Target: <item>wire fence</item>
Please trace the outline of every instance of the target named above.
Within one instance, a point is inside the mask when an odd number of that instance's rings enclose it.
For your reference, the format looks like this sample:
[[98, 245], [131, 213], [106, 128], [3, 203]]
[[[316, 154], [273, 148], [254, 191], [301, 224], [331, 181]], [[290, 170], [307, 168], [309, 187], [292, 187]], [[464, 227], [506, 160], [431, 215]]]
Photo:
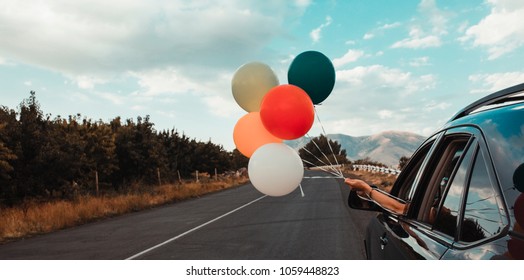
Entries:
[[359, 170], [366, 171], [374, 173], [378, 173], [377, 172], [385, 174], [392, 174], [396, 176], [398, 176], [399, 175], [401, 171], [396, 169], [389, 168], [381, 166], [367, 165], [352, 165], [354, 171]]

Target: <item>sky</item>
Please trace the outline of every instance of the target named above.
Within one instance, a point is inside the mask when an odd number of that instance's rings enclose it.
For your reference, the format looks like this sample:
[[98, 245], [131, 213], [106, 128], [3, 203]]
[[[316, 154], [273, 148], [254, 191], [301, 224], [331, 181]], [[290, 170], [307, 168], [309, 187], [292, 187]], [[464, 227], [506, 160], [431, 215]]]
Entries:
[[235, 148], [232, 134], [236, 122], [247, 113], [234, 100], [231, 89], [231, 79], [238, 68], [249, 62], [261, 62], [270, 66], [277, 76], [280, 84], [287, 84], [287, 72], [294, 57], [305, 51], [319, 51], [331, 59], [336, 71], [335, 87], [327, 99], [316, 107], [317, 117], [309, 135], [340, 133], [355, 136], [365, 136], [391, 130], [407, 131], [427, 136], [444, 124], [455, 112], [489, 93], [524, 82], [524, 0], [467, 0], [461, 1], [413, 0], [399, 1], [377, 0], [372, 1], [340, 0], [249, 1], [243, 0], [142, 0], [40, 0], [0, 0], [0, 104], [15, 110], [33, 89], [44, 113], [64, 117], [79, 113], [86, 118], [108, 122], [118, 116], [125, 119], [149, 116], [157, 131], [175, 129], [196, 140], [216, 143], [230, 151]]

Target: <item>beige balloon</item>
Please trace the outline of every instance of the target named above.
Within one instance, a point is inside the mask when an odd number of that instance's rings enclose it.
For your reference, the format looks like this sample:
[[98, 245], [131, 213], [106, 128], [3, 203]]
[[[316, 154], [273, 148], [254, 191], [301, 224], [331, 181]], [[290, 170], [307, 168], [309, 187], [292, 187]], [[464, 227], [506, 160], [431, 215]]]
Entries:
[[263, 98], [268, 91], [279, 84], [278, 78], [269, 66], [263, 63], [257, 62], [251, 62], [245, 64], [238, 68], [233, 77], [231, 83], [233, 96], [236, 102], [247, 112], [258, 112]]

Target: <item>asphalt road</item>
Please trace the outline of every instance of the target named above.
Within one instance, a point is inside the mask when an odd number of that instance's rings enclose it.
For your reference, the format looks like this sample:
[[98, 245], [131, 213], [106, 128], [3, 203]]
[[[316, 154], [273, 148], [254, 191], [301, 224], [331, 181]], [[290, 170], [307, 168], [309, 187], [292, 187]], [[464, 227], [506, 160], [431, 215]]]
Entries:
[[304, 197], [298, 188], [291, 194], [281, 197], [270, 197], [262, 194], [249, 184], [191, 200], [172, 204], [150, 210], [134, 213], [52, 233], [0, 245], [0, 259], [108, 260], [113, 259], [143, 259], [166, 260], [172, 259], [193, 260], [265, 260], [309, 260], [364, 259], [363, 233], [367, 224], [373, 213], [348, 209], [346, 202], [348, 191], [341, 179], [327, 178], [327, 174], [317, 171], [307, 171], [302, 182]]

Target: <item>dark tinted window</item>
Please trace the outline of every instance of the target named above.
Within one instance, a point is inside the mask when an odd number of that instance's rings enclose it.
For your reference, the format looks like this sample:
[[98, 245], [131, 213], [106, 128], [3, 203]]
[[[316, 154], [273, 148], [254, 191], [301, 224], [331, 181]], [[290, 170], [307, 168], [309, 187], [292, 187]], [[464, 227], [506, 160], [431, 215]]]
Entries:
[[[466, 182], [468, 168], [471, 162], [472, 154], [474, 149], [469, 149], [460, 163], [459, 167], [450, 181], [441, 207], [436, 212], [436, 219], [433, 228], [454, 238], [458, 226], [457, 219], [459, 213], [463, 192]], [[465, 142], [461, 142], [464, 146], [460, 145], [464, 150]], [[434, 207], [438, 207], [436, 204]]]
[[486, 165], [486, 162], [482, 151], [479, 151], [476, 159], [469, 186], [463, 219], [461, 227], [461, 235], [460, 240], [466, 242], [472, 242], [493, 236], [502, 230], [503, 226], [503, 220], [500, 213], [504, 211], [502, 207], [498, 205], [497, 198], [497, 194], [491, 182]]
[[488, 116], [480, 125], [486, 138], [489, 149], [500, 184], [501, 190], [506, 194], [505, 197], [509, 206], [513, 206], [515, 200], [518, 195], [513, 187], [514, 183], [513, 178], [515, 172], [520, 165], [524, 163], [524, 104], [516, 104], [511, 106], [490, 111]]
[[406, 172], [410, 171], [407, 176], [400, 179], [404, 181], [399, 182], [402, 186], [399, 192], [398, 197], [406, 201], [410, 201], [411, 199], [410, 195], [412, 195], [412, 190], [415, 184], [415, 180], [419, 174], [422, 164], [427, 154], [434, 142], [433, 140], [422, 147], [416, 155], [410, 160], [409, 167], [405, 168]]
[[428, 186], [424, 196], [419, 216], [419, 220], [430, 225], [434, 225], [438, 207], [439, 207], [444, 196], [445, 191], [449, 188], [451, 178], [457, 168], [460, 159], [469, 140], [469, 135], [449, 135], [444, 138], [439, 147], [432, 160], [431, 167], [426, 170], [426, 174], [431, 178], [424, 183]]

